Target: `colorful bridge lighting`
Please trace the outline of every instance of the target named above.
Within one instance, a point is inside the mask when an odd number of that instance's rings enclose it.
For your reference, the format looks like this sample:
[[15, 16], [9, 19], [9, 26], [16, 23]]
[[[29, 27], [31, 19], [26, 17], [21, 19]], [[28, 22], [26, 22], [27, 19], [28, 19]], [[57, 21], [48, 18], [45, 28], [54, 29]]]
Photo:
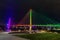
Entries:
[[30, 27], [29, 30], [31, 34], [32, 26], [32, 9], [30, 9]]

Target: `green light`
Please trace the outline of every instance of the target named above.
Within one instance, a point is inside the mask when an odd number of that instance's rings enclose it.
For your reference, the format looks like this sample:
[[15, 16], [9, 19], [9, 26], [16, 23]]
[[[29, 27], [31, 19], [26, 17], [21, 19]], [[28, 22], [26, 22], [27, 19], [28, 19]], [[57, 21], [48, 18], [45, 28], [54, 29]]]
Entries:
[[29, 29], [31, 35], [32, 27], [32, 9], [30, 9], [30, 28]]
[[49, 27], [47, 26], [54, 27], [60, 27], [60, 25], [58, 24], [49, 24], [45, 25], [31, 25], [34, 26], [44, 26]]
[[30, 27], [32, 24], [32, 9], [30, 9]]

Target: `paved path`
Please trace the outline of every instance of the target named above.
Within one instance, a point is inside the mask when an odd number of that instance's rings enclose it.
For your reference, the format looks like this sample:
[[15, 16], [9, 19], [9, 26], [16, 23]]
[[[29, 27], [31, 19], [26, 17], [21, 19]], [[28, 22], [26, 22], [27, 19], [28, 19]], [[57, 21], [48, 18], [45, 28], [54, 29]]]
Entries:
[[8, 32], [0, 32], [0, 40], [28, 40], [26, 39], [13, 36], [12, 35], [7, 33]]

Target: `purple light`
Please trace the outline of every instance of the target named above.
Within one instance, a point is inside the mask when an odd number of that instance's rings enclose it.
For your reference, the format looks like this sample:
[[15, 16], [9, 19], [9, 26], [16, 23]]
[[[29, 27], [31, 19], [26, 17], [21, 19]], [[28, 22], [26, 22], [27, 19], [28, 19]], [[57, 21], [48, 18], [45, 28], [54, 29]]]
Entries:
[[10, 31], [11, 19], [11, 18], [8, 19], [7, 29], [8, 33]]

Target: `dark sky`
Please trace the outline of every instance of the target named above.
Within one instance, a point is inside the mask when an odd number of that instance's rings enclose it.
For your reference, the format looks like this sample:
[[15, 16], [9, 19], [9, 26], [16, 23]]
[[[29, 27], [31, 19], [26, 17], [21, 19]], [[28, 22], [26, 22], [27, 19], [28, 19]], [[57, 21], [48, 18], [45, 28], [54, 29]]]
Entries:
[[14, 22], [18, 23], [24, 16], [28, 11], [30, 8], [31, 8], [36, 11], [38, 12], [43, 11], [41, 12], [46, 12], [48, 13], [43, 13], [44, 16], [46, 14], [48, 17], [53, 18], [58, 21], [60, 22], [60, 1], [54, 0], [0, 0], [0, 23], [6, 23], [8, 19], [8, 17], [12, 17], [10, 18], [14, 19]]

